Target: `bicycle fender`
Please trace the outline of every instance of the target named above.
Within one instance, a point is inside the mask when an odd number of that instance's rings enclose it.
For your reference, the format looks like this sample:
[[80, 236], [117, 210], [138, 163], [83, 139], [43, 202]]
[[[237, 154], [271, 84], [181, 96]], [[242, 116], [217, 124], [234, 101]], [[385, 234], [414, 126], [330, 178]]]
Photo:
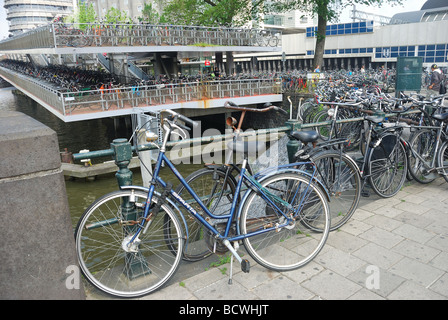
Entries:
[[[186, 220], [183, 214], [176, 203], [169, 198], [167, 196], [166, 200], [167, 204], [169, 204], [178, 214], [181, 217], [185, 227], [186, 232], [186, 236], [188, 239], [189, 234], [187, 225]], [[136, 186], [130, 185], [132, 186], [120, 186], [121, 191], [122, 190], [129, 190], [133, 189], [144, 192], [145, 193], [149, 193], [149, 188], [141, 186]], [[154, 190], [154, 194], [156, 197], [160, 197], [162, 195], [158, 192]]]

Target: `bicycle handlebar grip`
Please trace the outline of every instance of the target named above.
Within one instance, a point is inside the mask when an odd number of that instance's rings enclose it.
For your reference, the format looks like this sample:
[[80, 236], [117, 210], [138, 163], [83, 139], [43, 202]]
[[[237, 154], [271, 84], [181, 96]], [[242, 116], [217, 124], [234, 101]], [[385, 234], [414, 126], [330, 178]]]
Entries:
[[237, 107], [239, 106], [234, 103], [235, 102], [230, 101], [226, 101], [224, 105], [224, 107]]
[[185, 123], [189, 123], [194, 128], [198, 127], [198, 122], [194, 121], [191, 119], [185, 116], [179, 114], [178, 116], [178, 120], [179, 119], [185, 122]]
[[289, 113], [285, 110], [279, 107], [275, 106], [274, 109], [275, 110], [280, 112], [286, 115]]

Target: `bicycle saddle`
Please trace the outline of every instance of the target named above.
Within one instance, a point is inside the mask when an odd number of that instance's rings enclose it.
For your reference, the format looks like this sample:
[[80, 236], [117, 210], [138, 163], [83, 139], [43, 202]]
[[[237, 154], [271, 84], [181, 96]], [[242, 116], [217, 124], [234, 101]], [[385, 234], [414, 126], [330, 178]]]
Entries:
[[376, 124], [380, 123], [384, 121], [384, 118], [380, 116], [366, 116], [365, 119]]
[[448, 113], [443, 113], [441, 114], [437, 114], [432, 116], [432, 118], [433, 118], [440, 121], [444, 121], [448, 120]]
[[265, 151], [265, 143], [260, 143], [256, 141], [232, 141], [227, 144], [228, 148], [235, 152], [240, 153], [255, 155], [256, 153], [259, 154]]
[[314, 142], [318, 140], [318, 136], [319, 137], [317, 132], [313, 130], [309, 130], [311, 131], [293, 131], [291, 134], [292, 137], [304, 143]]

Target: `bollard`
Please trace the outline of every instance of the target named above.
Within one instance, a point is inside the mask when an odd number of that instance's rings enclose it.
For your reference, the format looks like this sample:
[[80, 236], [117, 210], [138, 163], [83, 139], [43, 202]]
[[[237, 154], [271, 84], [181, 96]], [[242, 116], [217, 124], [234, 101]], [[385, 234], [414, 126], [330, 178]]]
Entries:
[[132, 149], [131, 145], [127, 140], [122, 138], [123, 139], [115, 139], [111, 144], [111, 149], [113, 150], [115, 163], [119, 168], [115, 176], [116, 176], [119, 186], [127, 186], [132, 184], [132, 179], [133, 175], [131, 170], [128, 167], [129, 164], [132, 158]]
[[[133, 173], [128, 167], [129, 164], [132, 158], [132, 148], [128, 140], [123, 138], [121, 139], [115, 139], [111, 144], [111, 148], [113, 151], [115, 163], [118, 167], [118, 170], [115, 176], [116, 176], [119, 186], [128, 186], [132, 184]], [[137, 254], [130, 253], [126, 253], [125, 260], [126, 265], [124, 274], [131, 280], [133, 280], [141, 276], [151, 273], [151, 272], [145, 259], [139, 251]], [[129, 199], [123, 198], [121, 209], [122, 220], [130, 220], [137, 221], [138, 217], [134, 204], [129, 202]], [[132, 226], [124, 226], [125, 237], [126, 236], [135, 232], [137, 225]]]
[[[289, 140], [286, 145], [287, 149], [288, 157], [290, 163], [296, 162], [295, 161], [295, 155], [300, 145], [300, 142], [295, 139], [293, 139], [289, 138]], [[302, 125], [299, 121], [293, 119], [289, 119], [285, 124], [290, 129], [286, 132], [289, 134], [293, 131], [296, 130], [300, 130]]]

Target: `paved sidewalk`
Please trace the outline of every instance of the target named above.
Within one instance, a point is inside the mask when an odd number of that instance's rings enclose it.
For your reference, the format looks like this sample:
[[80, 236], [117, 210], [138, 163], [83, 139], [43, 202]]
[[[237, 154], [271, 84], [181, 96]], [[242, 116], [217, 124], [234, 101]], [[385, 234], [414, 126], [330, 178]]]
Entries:
[[[394, 198], [384, 199], [372, 194], [369, 198], [362, 198], [359, 207], [350, 221], [340, 229], [331, 233], [324, 248], [311, 263], [295, 271], [278, 273], [264, 268], [251, 261], [251, 269], [249, 274], [242, 273], [238, 264], [234, 265], [233, 285], [228, 284], [229, 263], [218, 267], [207, 268], [210, 262], [199, 264], [182, 263], [179, 271], [180, 275], [164, 288], [139, 300], [289, 300], [305, 300], [309, 299], [348, 300], [356, 299], [365, 300], [397, 300], [448, 299], [448, 183], [441, 178], [427, 185], [406, 181], [402, 190]], [[88, 287], [88, 299], [111, 299]], [[218, 257], [214, 256], [213, 261], [217, 261]]]

